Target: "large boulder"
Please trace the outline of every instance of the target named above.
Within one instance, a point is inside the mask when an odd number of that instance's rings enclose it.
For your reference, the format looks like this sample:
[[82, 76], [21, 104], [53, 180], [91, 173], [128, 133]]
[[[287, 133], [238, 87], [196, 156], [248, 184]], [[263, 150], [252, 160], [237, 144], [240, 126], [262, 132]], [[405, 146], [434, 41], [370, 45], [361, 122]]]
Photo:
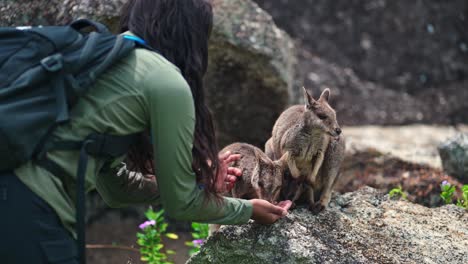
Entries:
[[468, 262], [468, 214], [464, 209], [451, 205], [432, 209], [408, 202], [392, 200], [376, 190], [368, 187], [353, 193], [349, 193], [333, 198], [329, 208], [317, 215], [313, 215], [306, 208], [299, 208], [289, 213], [289, 215], [270, 226], [265, 226], [251, 223], [246, 225], [222, 227], [219, 232], [210, 237], [199, 253], [191, 258], [186, 264], [224, 263], [228, 264], [248, 263], [252, 264], [275, 263], [293, 264], [310, 263], [449, 263], [460, 264]]
[[468, 134], [465, 133], [461, 133], [456, 136], [442, 143], [438, 148], [441, 158], [444, 170], [447, 173], [459, 179], [464, 183], [468, 183]]
[[[210, 60], [209, 69], [205, 80], [209, 105], [215, 115], [216, 125], [221, 146], [236, 141], [244, 141], [261, 146], [269, 138], [272, 127], [277, 117], [290, 101], [293, 87], [295, 55], [294, 46], [289, 36], [283, 31], [278, 29], [270, 16], [257, 5], [251, 1], [239, 0], [213, 0], [215, 24], [210, 44]], [[116, 32], [119, 19], [119, 9], [126, 0], [102, 0], [98, 1], [78, 0], [57, 1], [53, 0], [36, 0], [32, 1], [0, 1], [0, 26], [13, 25], [38, 25], [65, 24], [76, 18], [85, 17], [105, 23]]]
[[251, 1], [239, 0], [214, 0], [215, 14], [215, 28], [209, 50], [210, 58], [209, 71], [206, 77], [209, 104], [215, 115], [219, 132], [220, 144], [224, 145], [237, 141], [242, 141], [262, 147], [267, 139], [271, 136], [271, 130], [276, 119], [289, 103], [293, 89], [295, 56], [293, 43], [287, 34], [277, 28], [270, 15], [264, 11]]

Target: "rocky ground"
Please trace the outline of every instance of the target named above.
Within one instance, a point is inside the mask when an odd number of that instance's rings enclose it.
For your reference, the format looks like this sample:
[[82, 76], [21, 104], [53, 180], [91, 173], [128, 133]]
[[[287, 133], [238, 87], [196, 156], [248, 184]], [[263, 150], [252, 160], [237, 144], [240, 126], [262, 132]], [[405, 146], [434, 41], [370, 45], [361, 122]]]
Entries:
[[410, 126], [388, 127], [369, 126], [357, 127], [344, 127], [343, 132], [347, 139], [346, 156], [342, 166], [341, 175], [336, 187], [337, 191], [343, 193], [357, 190], [363, 186], [371, 186], [387, 192], [392, 189], [400, 186], [408, 193], [410, 201], [432, 207], [444, 204], [439, 196], [440, 192], [440, 183], [446, 180], [460, 189], [462, 185], [460, 181], [443, 171], [437, 147], [442, 143], [460, 133], [468, 131], [468, 126], [461, 126], [456, 129], [452, 127], [415, 125]]
[[227, 264], [248, 263], [253, 264], [276, 263], [294, 264], [307, 263], [447, 263], [462, 264], [468, 262], [467, 247], [468, 249], [468, 215], [464, 210], [453, 205], [429, 209], [420, 205], [403, 201], [392, 200], [377, 190], [366, 187], [358, 191], [334, 197], [328, 209], [315, 216], [303, 207], [293, 210], [289, 215], [270, 226], [251, 224], [239, 226], [226, 226], [208, 240], [199, 253], [186, 263], [190, 264], [223, 263]]

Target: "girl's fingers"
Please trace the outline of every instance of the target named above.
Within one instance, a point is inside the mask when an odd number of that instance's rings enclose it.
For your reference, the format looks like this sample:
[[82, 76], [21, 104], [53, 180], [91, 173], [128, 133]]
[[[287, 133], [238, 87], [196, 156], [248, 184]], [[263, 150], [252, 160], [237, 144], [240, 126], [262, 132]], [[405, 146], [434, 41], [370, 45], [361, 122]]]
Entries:
[[241, 157], [241, 155], [239, 154], [231, 154], [225, 158], [223, 162], [226, 164], [228, 164], [234, 161], [236, 161], [240, 159]]
[[242, 175], [242, 170], [238, 168], [232, 167], [228, 167], [227, 172], [228, 174], [233, 175], [238, 177]]
[[277, 204], [277, 206], [278, 206], [286, 210], [289, 210], [290, 206], [291, 208], [292, 202], [293, 201], [287, 200], [283, 201], [282, 201]]
[[222, 161], [229, 157], [231, 154], [231, 153], [232, 152], [228, 151], [226, 152], [225, 152], [219, 155], [219, 160]]
[[226, 179], [225, 177], [225, 182], [230, 183], [235, 183], [237, 179], [237, 177], [232, 175], [227, 175]]

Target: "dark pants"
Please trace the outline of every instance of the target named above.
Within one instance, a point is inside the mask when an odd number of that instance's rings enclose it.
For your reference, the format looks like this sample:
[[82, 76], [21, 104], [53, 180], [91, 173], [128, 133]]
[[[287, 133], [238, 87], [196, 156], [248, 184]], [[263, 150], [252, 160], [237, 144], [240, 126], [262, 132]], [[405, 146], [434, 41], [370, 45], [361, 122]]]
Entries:
[[0, 263], [5, 264], [34, 264], [53, 263], [78, 264], [76, 242], [63, 226], [54, 210], [43, 200], [35, 194], [26, 186], [12, 173], [0, 173]]

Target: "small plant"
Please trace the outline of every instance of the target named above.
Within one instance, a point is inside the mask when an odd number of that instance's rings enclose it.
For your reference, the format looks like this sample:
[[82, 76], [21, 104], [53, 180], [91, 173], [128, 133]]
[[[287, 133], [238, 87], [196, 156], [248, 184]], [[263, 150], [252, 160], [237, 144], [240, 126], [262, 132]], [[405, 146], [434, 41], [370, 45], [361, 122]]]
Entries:
[[465, 209], [468, 209], [468, 185], [464, 185], [462, 188], [462, 200], [458, 199], [457, 204], [457, 206], [461, 207]]
[[193, 222], [191, 225], [193, 230], [192, 235], [193, 240], [185, 243], [188, 246], [192, 248], [189, 251], [190, 256], [191, 256], [200, 250], [200, 248], [205, 242], [205, 241], [209, 234], [209, 226], [208, 224], [200, 223]]
[[456, 187], [451, 185], [448, 181], [443, 181], [440, 186], [441, 188], [441, 192], [440, 196], [443, 200], [445, 204], [449, 204], [452, 203], [453, 198], [456, 188]]
[[150, 264], [172, 264], [167, 259], [167, 255], [175, 254], [175, 251], [169, 250], [162, 252], [164, 246], [161, 239], [162, 234], [171, 239], [178, 239], [178, 235], [171, 233], [166, 233], [167, 225], [163, 216], [164, 212], [165, 211], [161, 210], [155, 213], [151, 208], [146, 211], [145, 215], [148, 220], [138, 226], [143, 231], [137, 233], [137, 243], [140, 247], [141, 260]]
[[400, 186], [396, 188], [391, 189], [389, 193], [390, 198], [395, 198], [393, 197], [400, 198], [406, 200], [407, 200], [407, 195], [403, 190], [401, 186]]

